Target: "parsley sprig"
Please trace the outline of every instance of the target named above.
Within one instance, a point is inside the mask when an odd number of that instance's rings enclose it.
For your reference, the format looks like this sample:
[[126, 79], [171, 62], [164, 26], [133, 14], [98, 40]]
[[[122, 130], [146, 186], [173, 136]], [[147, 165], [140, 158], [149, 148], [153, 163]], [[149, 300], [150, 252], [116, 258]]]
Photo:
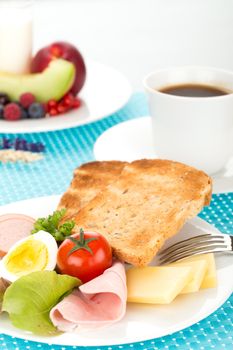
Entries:
[[55, 241], [62, 241], [68, 237], [72, 234], [72, 231], [76, 223], [72, 220], [64, 222], [66, 223], [60, 224], [60, 223], [66, 212], [66, 209], [62, 209], [59, 211], [54, 211], [53, 214], [48, 216], [49, 217], [42, 218], [36, 219], [38, 220], [34, 223], [34, 227], [31, 233], [33, 234], [41, 230], [48, 232], [57, 240]]

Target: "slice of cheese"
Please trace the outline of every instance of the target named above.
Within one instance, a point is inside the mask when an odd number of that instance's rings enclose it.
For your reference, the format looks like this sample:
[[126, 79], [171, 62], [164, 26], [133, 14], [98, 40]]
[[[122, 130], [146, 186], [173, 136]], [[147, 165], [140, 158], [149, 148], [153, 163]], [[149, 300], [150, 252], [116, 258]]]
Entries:
[[178, 294], [182, 291], [192, 278], [192, 268], [188, 266], [177, 266], [171, 267], [163, 266], [159, 267], [155, 266], [156, 267], [147, 266], [149, 267], [135, 268], [131, 268], [126, 272], [127, 278], [127, 286], [128, 294], [127, 301], [130, 302], [146, 303], [159, 304], [167, 304], [173, 301]]
[[205, 277], [207, 270], [207, 262], [205, 259], [195, 260], [183, 261], [177, 262], [166, 266], [187, 266], [191, 267], [192, 271], [191, 270], [192, 277], [191, 279], [181, 292], [181, 294], [196, 292], [199, 290], [202, 283]]
[[196, 261], [205, 260], [207, 265], [207, 270], [202, 283], [201, 284], [200, 288], [202, 289], [209, 288], [213, 288], [217, 286], [217, 277], [215, 261], [213, 252], [208, 254], [196, 255], [195, 255], [188, 258], [184, 259], [178, 263], [185, 262], [191, 262]]

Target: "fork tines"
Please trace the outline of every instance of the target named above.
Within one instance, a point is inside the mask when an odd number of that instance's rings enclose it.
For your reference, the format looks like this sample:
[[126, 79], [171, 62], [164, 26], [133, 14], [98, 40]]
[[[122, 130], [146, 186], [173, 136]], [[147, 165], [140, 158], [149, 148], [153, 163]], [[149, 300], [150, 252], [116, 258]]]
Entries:
[[193, 237], [187, 239], [179, 242], [163, 250], [158, 254], [160, 262], [160, 264], [164, 264], [171, 263], [176, 261], [187, 257], [191, 255], [205, 254], [206, 253], [216, 252], [231, 251], [231, 239], [229, 235], [223, 234], [204, 234]]

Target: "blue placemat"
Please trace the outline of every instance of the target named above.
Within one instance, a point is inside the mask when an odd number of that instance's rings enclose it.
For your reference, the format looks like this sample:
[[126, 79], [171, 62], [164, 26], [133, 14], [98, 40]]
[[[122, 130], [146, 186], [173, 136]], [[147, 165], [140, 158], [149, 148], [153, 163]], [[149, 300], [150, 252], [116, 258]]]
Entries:
[[25, 164], [21, 162], [12, 164], [0, 164], [0, 205], [13, 201], [21, 200], [25, 198], [42, 196], [57, 193], [61, 193], [67, 188], [68, 184], [72, 177], [73, 169], [82, 163], [87, 162], [93, 159], [93, 154], [92, 149], [95, 141], [101, 133], [110, 127], [122, 121], [148, 114], [145, 98], [144, 94], [138, 93], [133, 96], [127, 105], [123, 109], [111, 116], [103, 119], [95, 123], [74, 128], [53, 132], [30, 134], [0, 134], [0, 140], [3, 136], [10, 139], [18, 137], [26, 139], [29, 142], [43, 142], [46, 146], [46, 153], [44, 159], [38, 162]]
[[[67, 130], [53, 132], [21, 135], [3, 135], [10, 138], [20, 136], [31, 142], [42, 142], [46, 144], [46, 154], [43, 160], [36, 163], [26, 164], [21, 163], [13, 164], [0, 164], [0, 205], [14, 201], [28, 198], [61, 193], [66, 189], [72, 177], [73, 169], [82, 163], [93, 159], [92, 151], [94, 142], [101, 133], [110, 127], [122, 121], [148, 114], [144, 93], [136, 93], [122, 110], [109, 117], [91, 124]], [[165, 337], [144, 342], [108, 347], [92, 347], [96, 350], [114, 350], [127, 349], [144, 350], [148, 349], [161, 350], [199, 350], [220, 349], [233, 350], [233, 325], [233, 295], [227, 302], [214, 313], [202, 321], [184, 330]], [[210, 207], [204, 209], [200, 216], [226, 233], [233, 233], [233, 192], [228, 194], [214, 195]], [[75, 346], [63, 346], [49, 345], [23, 340], [2, 334], [0, 334], [0, 350], [28, 350], [32, 349], [61, 350], [79, 349]]]

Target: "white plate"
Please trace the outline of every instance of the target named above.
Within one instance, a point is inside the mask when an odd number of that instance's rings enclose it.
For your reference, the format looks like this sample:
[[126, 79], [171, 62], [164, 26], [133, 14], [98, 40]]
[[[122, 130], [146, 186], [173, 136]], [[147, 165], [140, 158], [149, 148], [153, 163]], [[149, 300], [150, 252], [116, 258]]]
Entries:
[[[136, 342], [164, 336], [183, 329], [190, 326], [208, 316], [224, 303], [231, 294], [233, 290], [233, 279], [228, 277], [233, 276], [233, 261], [232, 256], [223, 255], [216, 257], [218, 280], [218, 287], [214, 289], [209, 289], [185, 296], [179, 297], [169, 305], [160, 306], [131, 304], [127, 306], [127, 311], [126, 315], [122, 321], [111, 326], [102, 329], [76, 333], [65, 333], [56, 337], [42, 337], [31, 334], [15, 328], [11, 325], [7, 317], [0, 316], [0, 332], [14, 336], [30, 340], [44, 342], [52, 344], [87, 346], [98, 346], [119, 344]], [[12, 212], [27, 214], [35, 217], [47, 215], [55, 209], [59, 199], [59, 196], [51, 196], [32, 199], [15, 203], [0, 207], [0, 214]], [[186, 238], [189, 233], [195, 234], [204, 228], [219, 232], [214, 228], [199, 218], [195, 218], [188, 223], [178, 235], [170, 241], [174, 241], [183, 237], [185, 232]]]
[[[145, 158], [157, 158], [154, 150], [151, 129], [151, 121], [150, 117], [143, 117], [141, 118], [133, 119], [116, 125], [103, 133], [97, 140], [94, 146], [94, 155], [97, 160], [110, 160], [114, 159], [128, 161]], [[212, 176], [214, 185], [213, 192], [218, 193], [230, 192], [233, 191], [233, 157], [222, 171]]]
[[31, 119], [23, 120], [12, 122], [0, 120], [0, 132], [7, 133], [27, 133], [52, 131], [74, 127], [92, 122], [112, 114], [125, 105], [128, 101], [131, 95], [132, 90], [129, 82], [123, 74], [116, 70], [103, 64], [87, 60], [87, 79], [84, 86], [79, 95], [82, 101], [82, 106], [63, 115], [35, 120]]

